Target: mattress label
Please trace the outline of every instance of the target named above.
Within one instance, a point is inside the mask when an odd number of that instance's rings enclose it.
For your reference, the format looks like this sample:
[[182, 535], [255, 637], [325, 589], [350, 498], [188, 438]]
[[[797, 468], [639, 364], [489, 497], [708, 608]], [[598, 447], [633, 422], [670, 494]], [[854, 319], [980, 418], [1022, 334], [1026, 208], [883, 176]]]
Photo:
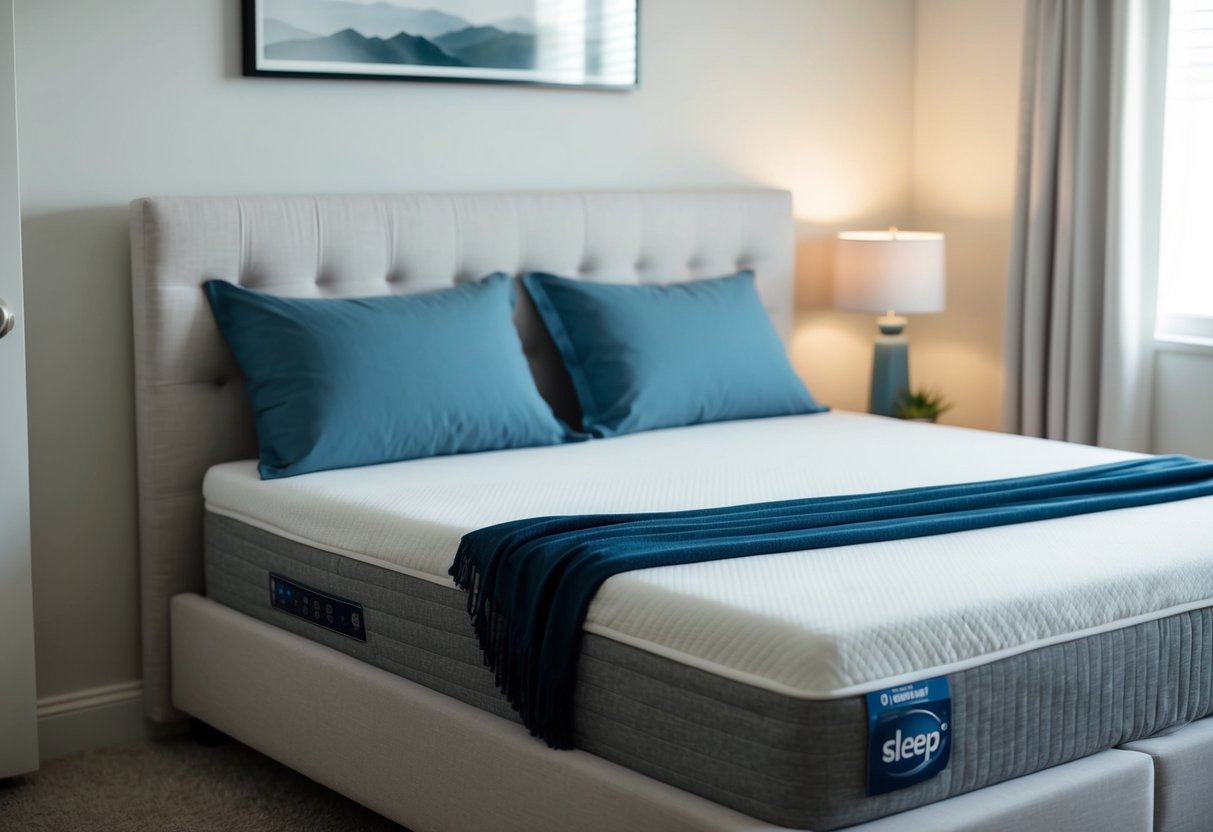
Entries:
[[938, 677], [867, 694], [869, 751], [868, 756], [868, 795], [876, 795], [904, 788], [934, 777], [946, 768], [950, 759], [951, 702], [947, 677]]

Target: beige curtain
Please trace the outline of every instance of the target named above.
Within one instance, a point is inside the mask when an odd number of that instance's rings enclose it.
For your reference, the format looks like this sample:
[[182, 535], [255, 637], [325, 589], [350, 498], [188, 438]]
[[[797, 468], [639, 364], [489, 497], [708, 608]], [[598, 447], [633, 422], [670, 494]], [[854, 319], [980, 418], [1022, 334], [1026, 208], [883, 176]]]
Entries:
[[1009, 277], [1005, 352], [1004, 429], [1022, 434], [1137, 450], [1149, 450], [1157, 248], [1157, 225], [1168, 3], [1155, 0], [1029, 0], [1025, 33], [1017, 195]]

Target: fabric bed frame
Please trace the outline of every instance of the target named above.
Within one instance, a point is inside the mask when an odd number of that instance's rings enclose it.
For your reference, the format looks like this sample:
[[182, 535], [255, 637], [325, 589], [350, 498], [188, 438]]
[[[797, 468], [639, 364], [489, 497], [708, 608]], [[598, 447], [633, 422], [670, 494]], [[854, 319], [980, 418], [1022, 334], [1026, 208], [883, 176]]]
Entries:
[[[440, 288], [496, 271], [542, 270], [573, 277], [638, 282], [708, 278], [754, 268], [766, 309], [785, 338], [793, 320], [794, 246], [790, 194], [767, 190], [708, 191], [159, 198], [137, 200], [131, 209], [144, 693], [146, 714], [159, 723], [195, 716], [418, 831], [479, 828], [532, 829], [565, 828], [576, 810], [581, 828], [758, 829], [771, 827], [581, 752], [551, 752], [519, 727], [200, 597], [203, 587], [201, 481], [213, 464], [256, 456], [255, 436], [240, 375], [214, 323], [200, 286], [214, 277], [284, 295], [308, 297], [362, 296]], [[1208, 761], [1213, 735], [1177, 742], [1182, 731], [1135, 751], [1112, 751], [861, 827], [865, 829], [1146, 829], [1152, 826], [1156, 774], [1164, 776], [1169, 753]], [[561, 416], [575, 415], [575, 400], [552, 345], [523, 294], [517, 309], [519, 331], [541, 391]], [[484, 767], [487, 752], [499, 784], [480, 807], [449, 799], [453, 771]], [[1172, 817], [1188, 818], [1204, 796], [1183, 783], [1167, 794]], [[312, 755], [296, 732], [322, 724], [320, 741], [343, 750], [330, 757]], [[529, 805], [533, 795], [549, 795], [554, 805], [543, 811]], [[364, 730], [380, 720], [391, 728], [382, 734]]]
[[[549, 750], [520, 726], [200, 597], [188, 594], [173, 599], [173, 674], [177, 705], [255, 748], [418, 832], [566, 832], [771, 832], [780, 829], [583, 752]], [[1150, 759], [1142, 754], [1113, 750], [849, 829], [859, 832], [1143, 832], [1152, 828], [1154, 781]]]
[[[213, 320], [200, 286], [209, 279], [225, 279], [251, 288], [298, 297], [366, 296], [440, 288], [495, 272], [546, 271], [567, 276], [638, 282], [716, 277], [753, 267], [766, 307], [785, 337], [792, 322], [793, 242], [790, 194], [776, 191], [404, 195], [396, 196], [141, 199], [132, 204], [132, 258], [144, 686], [147, 715], [159, 721], [175, 719], [169, 688], [168, 603], [173, 594], [202, 591], [201, 480], [211, 464], [256, 456], [256, 442], [241, 376]], [[561, 416], [575, 412], [574, 398], [556, 351], [524, 293], [520, 293], [516, 321], [541, 391]]]

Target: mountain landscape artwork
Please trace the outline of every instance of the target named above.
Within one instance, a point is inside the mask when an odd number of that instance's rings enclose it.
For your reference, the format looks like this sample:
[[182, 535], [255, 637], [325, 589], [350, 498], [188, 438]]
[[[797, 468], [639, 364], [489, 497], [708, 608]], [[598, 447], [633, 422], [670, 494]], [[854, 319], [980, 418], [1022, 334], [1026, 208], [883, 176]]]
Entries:
[[418, 0], [414, 5], [405, 0], [245, 0], [246, 74], [346, 76], [536, 83], [628, 88], [637, 85], [637, 0]]

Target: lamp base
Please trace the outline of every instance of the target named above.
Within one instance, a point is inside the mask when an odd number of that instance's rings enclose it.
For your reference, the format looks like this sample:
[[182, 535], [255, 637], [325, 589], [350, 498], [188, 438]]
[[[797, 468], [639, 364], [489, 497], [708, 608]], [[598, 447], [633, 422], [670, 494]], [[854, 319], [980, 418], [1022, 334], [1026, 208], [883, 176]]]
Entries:
[[875, 340], [869, 411], [874, 414], [888, 416], [897, 416], [896, 404], [901, 395], [909, 389], [908, 352], [908, 341], [904, 335], [879, 335]]
[[906, 317], [895, 315], [891, 310], [888, 313], [877, 318], [876, 321], [881, 334], [889, 336], [902, 334], [903, 331], [908, 322]]

